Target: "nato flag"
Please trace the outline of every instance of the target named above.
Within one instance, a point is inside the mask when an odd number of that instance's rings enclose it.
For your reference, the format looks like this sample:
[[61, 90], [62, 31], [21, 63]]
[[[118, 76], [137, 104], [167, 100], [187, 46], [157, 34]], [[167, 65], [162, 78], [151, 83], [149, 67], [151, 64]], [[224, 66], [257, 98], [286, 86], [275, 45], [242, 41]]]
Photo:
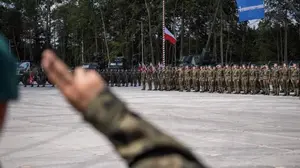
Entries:
[[264, 18], [265, 15], [264, 2], [263, 0], [237, 0], [237, 4], [239, 13], [239, 21], [241, 22], [256, 19], [260, 19]]

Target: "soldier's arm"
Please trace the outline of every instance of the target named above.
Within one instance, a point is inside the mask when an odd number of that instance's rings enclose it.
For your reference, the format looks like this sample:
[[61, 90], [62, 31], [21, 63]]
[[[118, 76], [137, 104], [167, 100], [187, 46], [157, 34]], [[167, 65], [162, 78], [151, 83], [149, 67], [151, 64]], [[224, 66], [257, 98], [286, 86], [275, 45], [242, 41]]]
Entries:
[[114, 146], [116, 150], [124, 160], [128, 163], [129, 167], [140, 168], [146, 168], [150, 167], [161, 168], [161, 167], [168, 168], [198, 168], [204, 167], [187, 148], [169, 136], [163, 133], [131, 111], [117, 98], [106, 88], [101, 94], [90, 103], [88, 111], [84, 115], [85, 120], [92, 124], [96, 129], [104, 134], [111, 142]]

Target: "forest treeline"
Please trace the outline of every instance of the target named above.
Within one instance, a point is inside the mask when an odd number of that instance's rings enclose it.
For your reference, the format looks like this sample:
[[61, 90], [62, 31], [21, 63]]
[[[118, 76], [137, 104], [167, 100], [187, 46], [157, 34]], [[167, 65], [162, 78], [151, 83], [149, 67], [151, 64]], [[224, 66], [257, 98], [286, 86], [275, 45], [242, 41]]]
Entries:
[[[31, 60], [39, 63], [41, 52], [44, 48], [51, 47], [57, 51], [61, 58], [71, 65], [79, 65], [85, 62], [92, 62], [96, 60], [103, 60], [110, 61], [117, 56], [124, 56], [133, 64], [141, 62], [143, 54], [145, 63], [157, 63], [161, 61], [162, 53], [162, 0], [1, 0], [0, 5], [0, 30], [9, 40], [13, 51], [20, 60]], [[252, 22], [239, 23], [236, 4], [235, 0], [166, 0], [166, 27], [174, 33], [177, 39], [176, 46], [166, 43], [166, 59], [167, 64], [173, 64], [183, 56], [192, 55], [200, 55], [210, 39], [207, 50], [211, 58], [217, 62], [232, 63], [248, 62], [259, 63], [300, 61], [300, 23], [297, 15], [300, 10], [300, 0], [285, 1], [281, 0], [265, 0], [266, 14], [264, 19]]]

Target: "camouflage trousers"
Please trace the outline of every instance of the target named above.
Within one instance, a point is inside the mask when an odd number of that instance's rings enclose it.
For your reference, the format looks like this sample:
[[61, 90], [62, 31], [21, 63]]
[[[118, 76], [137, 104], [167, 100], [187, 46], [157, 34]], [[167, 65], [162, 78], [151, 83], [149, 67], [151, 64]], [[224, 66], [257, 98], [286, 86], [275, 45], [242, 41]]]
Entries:
[[250, 90], [253, 94], [257, 92], [256, 89], [257, 91], [256, 86], [256, 80], [255, 79], [251, 79], [250, 81], [249, 79], [250, 89]]
[[190, 84], [191, 80], [189, 79], [185, 79], [185, 89], [188, 91], [192, 90], [191, 89], [191, 82]]
[[145, 90], [146, 88], [146, 80], [141, 80], [142, 88], [142, 90]]
[[285, 79], [282, 79], [280, 83], [281, 83], [281, 87], [284, 92], [284, 95], [289, 95], [290, 91], [289, 86], [289, 80]]
[[184, 80], [183, 79], [179, 79], [178, 84], [179, 82], [179, 90], [182, 91], [184, 90]]
[[171, 78], [165, 78], [165, 90], [170, 91], [171, 89]]
[[153, 82], [152, 78], [148, 79], [147, 78], [148, 88], [149, 86], [148, 90], [152, 90], [152, 82]]
[[198, 79], [194, 78], [193, 81], [193, 88], [195, 91], [199, 91], [199, 84]]
[[[263, 80], [263, 92], [268, 95], [270, 94], [270, 81], [268, 80]], [[274, 87], [273, 88], [274, 90]]]
[[160, 81], [160, 86], [159, 90], [161, 90], [161, 91], [165, 89], [165, 82], [164, 78], [161, 78]]
[[175, 80], [174, 82], [175, 84], [175, 88], [176, 90], [180, 90], [180, 87], [179, 80]]
[[244, 79], [246, 78], [242, 79], [241, 83], [242, 81], [242, 89], [244, 92], [244, 94], [247, 94], [249, 92], [248, 89], [248, 79]]
[[156, 78], [154, 80], [154, 90], [158, 90], [159, 88], [159, 80], [160, 79]]
[[224, 93], [225, 88], [224, 87], [224, 80], [222, 79], [218, 79], [217, 82], [218, 90], [220, 93]]
[[205, 80], [204, 79], [200, 79], [199, 84], [200, 82], [200, 91], [204, 92], [205, 90]]
[[228, 93], [232, 93], [232, 83], [231, 79], [227, 79], [225, 80], [226, 86]]
[[204, 82], [204, 90], [207, 91], [209, 90], [209, 81], [206, 79]]
[[213, 79], [209, 79], [209, 92], [211, 93], [215, 92], [215, 81]]
[[240, 84], [240, 80], [238, 79], [234, 79], [234, 89], [235, 93], [238, 93], [238, 95], [241, 91]]
[[264, 86], [263, 83], [263, 79], [259, 79], [259, 83], [258, 81], [259, 85], [258, 90], [259, 91], [263, 90]]
[[293, 89], [295, 93], [295, 96], [299, 96], [299, 81], [297, 79], [293, 79], [291, 80], [293, 88]]
[[128, 78], [126, 78], [122, 81], [123, 85], [124, 86], [128, 87], [129, 83], [129, 82]]
[[274, 95], [279, 95], [280, 91], [279, 85], [279, 81], [277, 79], [273, 79], [272, 82], [272, 84]]
[[133, 78], [131, 82], [131, 87], [133, 85], [135, 88], [137, 86], [138, 80], [135, 78]]

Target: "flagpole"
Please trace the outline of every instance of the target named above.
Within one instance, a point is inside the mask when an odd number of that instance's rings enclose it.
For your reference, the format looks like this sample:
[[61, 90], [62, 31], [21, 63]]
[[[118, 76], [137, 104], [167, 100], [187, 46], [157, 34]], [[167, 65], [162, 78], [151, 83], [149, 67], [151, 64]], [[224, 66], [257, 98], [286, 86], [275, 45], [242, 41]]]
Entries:
[[163, 0], [163, 15], [162, 20], [163, 18], [162, 23], [162, 31], [163, 35], [162, 33], [163, 40], [162, 49], [163, 50], [162, 53], [163, 53], [162, 58], [163, 66], [165, 66], [165, 32], [164, 34], [165, 30], [165, 0]]

